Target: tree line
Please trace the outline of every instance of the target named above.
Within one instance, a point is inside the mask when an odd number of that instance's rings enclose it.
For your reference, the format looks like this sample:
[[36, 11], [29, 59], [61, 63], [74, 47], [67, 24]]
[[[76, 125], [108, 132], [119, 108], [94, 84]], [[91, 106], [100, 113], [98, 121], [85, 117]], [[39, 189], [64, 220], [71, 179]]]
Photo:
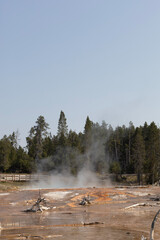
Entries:
[[27, 147], [23, 148], [18, 145], [18, 132], [14, 132], [8, 136], [5, 135], [0, 141], [0, 172], [7, 173], [30, 173], [40, 171], [50, 172], [51, 171], [61, 172], [65, 171], [76, 176], [83, 168], [87, 168], [99, 174], [104, 175], [108, 173], [122, 174], [126, 173], [128, 174], [133, 173], [137, 173], [137, 181], [141, 183], [143, 174], [145, 174], [147, 183], [153, 183], [159, 179], [160, 175], [160, 128], [153, 122], [148, 125], [145, 121], [144, 126], [135, 127], [131, 121], [128, 127], [124, 126], [118, 126], [114, 129], [103, 120], [101, 124], [95, 123], [87, 116], [83, 132], [77, 133], [74, 131], [68, 129], [67, 120], [63, 111], [61, 111], [58, 123], [57, 135], [52, 135], [49, 131], [49, 125], [43, 116], [39, 116], [35, 122], [35, 126], [31, 127], [29, 134], [26, 138]]

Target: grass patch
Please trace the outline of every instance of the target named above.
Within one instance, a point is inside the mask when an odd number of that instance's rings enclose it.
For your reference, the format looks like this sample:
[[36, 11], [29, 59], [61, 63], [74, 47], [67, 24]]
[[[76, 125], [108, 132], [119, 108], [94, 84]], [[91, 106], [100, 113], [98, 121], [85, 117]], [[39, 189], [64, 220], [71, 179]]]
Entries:
[[0, 192], [8, 191], [17, 190], [26, 185], [26, 182], [0, 182]]

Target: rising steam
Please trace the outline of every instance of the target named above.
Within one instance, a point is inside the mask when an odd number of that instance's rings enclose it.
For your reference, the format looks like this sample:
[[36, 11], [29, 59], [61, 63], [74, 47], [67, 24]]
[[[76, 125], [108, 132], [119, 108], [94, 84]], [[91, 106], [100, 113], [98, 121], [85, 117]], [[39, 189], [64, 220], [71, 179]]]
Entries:
[[[108, 134], [104, 134], [104, 131], [96, 131], [96, 128], [93, 129], [90, 140], [90, 144], [85, 153], [81, 154], [76, 148], [67, 147], [63, 148], [58, 148], [56, 154], [46, 159], [42, 159], [38, 165], [38, 175], [39, 179], [36, 183], [32, 183], [32, 187], [37, 188], [63, 188], [86, 187], [95, 187], [106, 186], [111, 185], [110, 181], [106, 178], [108, 171], [108, 166], [109, 158], [106, 152], [106, 145]], [[76, 168], [76, 172], [71, 172], [72, 167], [75, 171]], [[102, 176], [105, 176], [105, 180], [102, 180]], [[101, 172], [99, 176], [97, 172]], [[45, 171], [48, 174], [44, 174]], [[97, 171], [101, 169], [101, 171]]]

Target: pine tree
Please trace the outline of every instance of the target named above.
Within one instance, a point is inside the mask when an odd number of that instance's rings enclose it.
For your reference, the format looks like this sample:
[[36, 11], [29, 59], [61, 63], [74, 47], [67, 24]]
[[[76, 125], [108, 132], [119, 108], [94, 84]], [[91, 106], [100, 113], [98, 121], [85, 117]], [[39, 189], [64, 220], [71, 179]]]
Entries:
[[42, 158], [43, 154], [43, 139], [48, 136], [48, 131], [47, 131], [49, 127], [48, 122], [47, 124], [43, 116], [40, 116], [37, 118], [36, 125], [30, 129], [30, 132], [29, 137], [26, 138], [27, 142], [28, 154], [29, 152], [30, 157], [33, 157], [36, 161], [37, 162]]
[[129, 124], [128, 135], [128, 164], [132, 163], [131, 162], [131, 150], [132, 138], [135, 131], [135, 129], [133, 124], [130, 120]]
[[[11, 154], [11, 150], [13, 150], [13, 147], [8, 137], [5, 135], [0, 141], [0, 171], [3, 172], [7, 172], [11, 165], [11, 160], [10, 158]], [[12, 157], [13, 159], [13, 155], [12, 153]]]
[[86, 151], [89, 149], [92, 143], [92, 132], [93, 122], [90, 120], [88, 116], [87, 116], [84, 129], [84, 136], [85, 150]]
[[158, 180], [159, 176], [159, 172], [160, 156], [160, 130], [159, 130], [154, 122], [152, 122], [148, 127], [147, 131], [146, 142], [146, 171], [150, 173], [150, 177], [149, 181], [153, 184], [154, 182]]
[[62, 171], [62, 169], [66, 169], [65, 170], [69, 167], [69, 161], [67, 148], [68, 146], [68, 130], [67, 121], [65, 115], [63, 111], [61, 111], [58, 123], [58, 127], [57, 136], [54, 137], [55, 153], [52, 158], [52, 160], [54, 163], [54, 165], [57, 170], [58, 171]]
[[58, 138], [63, 137], [61, 136], [67, 137], [68, 135], [68, 130], [67, 121], [65, 115], [63, 111], [61, 111], [58, 123], [58, 130], [57, 134]]
[[16, 158], [14, 162], [13, 160], [10, 170], [10, 172], [28, 173], [30, 173], [34, 171], [35, 170], [35, 166], [34, 161], [20, 145], [16, 152]]
[[137, 180], [139, 184], [140, 185], [142, 181], [142, 177], [143, 169], [145, 158], [145, 145], [144, 140], [142, 135], [141, 130], [140, 128], [137, 128], [135, 132], [134, 140], [132, 148], [132, 157], [134, 162], [135, 170], [137, 174]]

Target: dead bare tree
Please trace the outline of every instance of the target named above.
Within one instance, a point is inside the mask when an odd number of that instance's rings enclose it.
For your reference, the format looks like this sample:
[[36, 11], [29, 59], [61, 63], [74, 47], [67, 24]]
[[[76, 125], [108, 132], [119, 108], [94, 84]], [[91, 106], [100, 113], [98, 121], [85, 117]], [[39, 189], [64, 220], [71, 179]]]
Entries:
[[43, 203], [44, 205], [46, 202], [45, 198], [42, 198], [40, 193], [40, 189], [39, 191], [39, 196], [36, 202], [34, 203], [30, 209], [25, 210], [25, 212], [35, 212], [39, 211], [42, 212], [42, 210], [43, 210], [41, 205], [39, 205]]
[[82, 200], [79, 204], [80, 205], [87, 205], [91, 204], [89, 195], [88, 197], [84, 197]]
[[154, 218], [151, 225], [150, 236], [150, 240], [154, 240], [154, 229], [155, 223], [157, 219], [160, 212], [160, 209], [159, 209]]

